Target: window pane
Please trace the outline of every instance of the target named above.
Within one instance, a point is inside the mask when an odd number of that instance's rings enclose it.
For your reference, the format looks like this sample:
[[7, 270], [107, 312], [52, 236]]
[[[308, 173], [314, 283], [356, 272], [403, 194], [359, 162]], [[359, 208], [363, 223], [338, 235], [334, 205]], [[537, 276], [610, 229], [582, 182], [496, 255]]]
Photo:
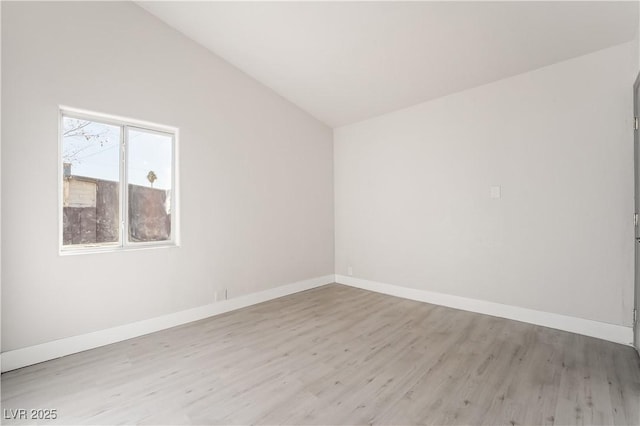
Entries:
[[173, 135], [145, 131], [138, 129], [129, 129], [127, 142], [128, 146], [127, 171], [128, 197], [129, 241], [136, 242], [162, 241], [171, 239], [171, 212]]
[[63, 120], [62, 139], [63, 191], [63, 245], [115, 243], [119, 242], [119, 189], [120, 127], [97, 122], [73, 118], [64, 116]]

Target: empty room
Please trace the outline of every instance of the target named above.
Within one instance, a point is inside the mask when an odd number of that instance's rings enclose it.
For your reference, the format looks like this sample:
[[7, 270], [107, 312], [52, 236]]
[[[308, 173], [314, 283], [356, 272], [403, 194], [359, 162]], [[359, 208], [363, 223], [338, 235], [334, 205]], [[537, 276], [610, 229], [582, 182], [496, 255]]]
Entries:
[[1, 424], [310, 425], [640, 425], [640, 148], [640, 3], [636, 1], [254, 2], [174, 1], [2, 1], [1, 6], [0, 238], [1, 242]]

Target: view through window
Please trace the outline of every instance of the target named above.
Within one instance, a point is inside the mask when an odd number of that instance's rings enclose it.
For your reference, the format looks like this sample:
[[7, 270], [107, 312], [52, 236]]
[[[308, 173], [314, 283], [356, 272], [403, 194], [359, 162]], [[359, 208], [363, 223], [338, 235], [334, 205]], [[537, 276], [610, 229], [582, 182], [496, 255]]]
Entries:
[[62, 203], [62, 249], [67, 250], [126, 247], [174, 244], [175, 224], [174, 186], [175, 166], [175, 133], [170, 130], [136, 125], [123, 121], [105, 119], [63, 111], [61, 131]]

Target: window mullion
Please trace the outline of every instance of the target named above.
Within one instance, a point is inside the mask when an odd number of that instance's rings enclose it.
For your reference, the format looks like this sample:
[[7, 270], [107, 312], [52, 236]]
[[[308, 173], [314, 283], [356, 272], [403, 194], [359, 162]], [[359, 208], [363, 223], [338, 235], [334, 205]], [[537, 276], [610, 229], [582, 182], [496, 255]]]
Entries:
[[124, 247], [128, 245], [127, 236], [128, 219], [127, 215], [128, 203], [127, 167], [127, 157], [128, 135], [127, 126], [123, 125], [121, 128], [121, 138], [122, 144], [121, 151], [120, 174], [120, 209], [121, 213], [120, 230], [121, 246]]

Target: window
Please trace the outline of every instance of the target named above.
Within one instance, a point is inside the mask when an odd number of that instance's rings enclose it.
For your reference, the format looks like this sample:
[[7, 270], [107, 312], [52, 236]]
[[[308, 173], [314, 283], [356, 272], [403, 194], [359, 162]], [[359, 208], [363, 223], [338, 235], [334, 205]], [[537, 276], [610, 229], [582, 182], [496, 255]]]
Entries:
[[176, 216], [176, 129], [124, 119], [66, 109], [62, 109], [60, 130], [61, 204], [61, 252], [80, 252], [176, 245], [177, 241]]

